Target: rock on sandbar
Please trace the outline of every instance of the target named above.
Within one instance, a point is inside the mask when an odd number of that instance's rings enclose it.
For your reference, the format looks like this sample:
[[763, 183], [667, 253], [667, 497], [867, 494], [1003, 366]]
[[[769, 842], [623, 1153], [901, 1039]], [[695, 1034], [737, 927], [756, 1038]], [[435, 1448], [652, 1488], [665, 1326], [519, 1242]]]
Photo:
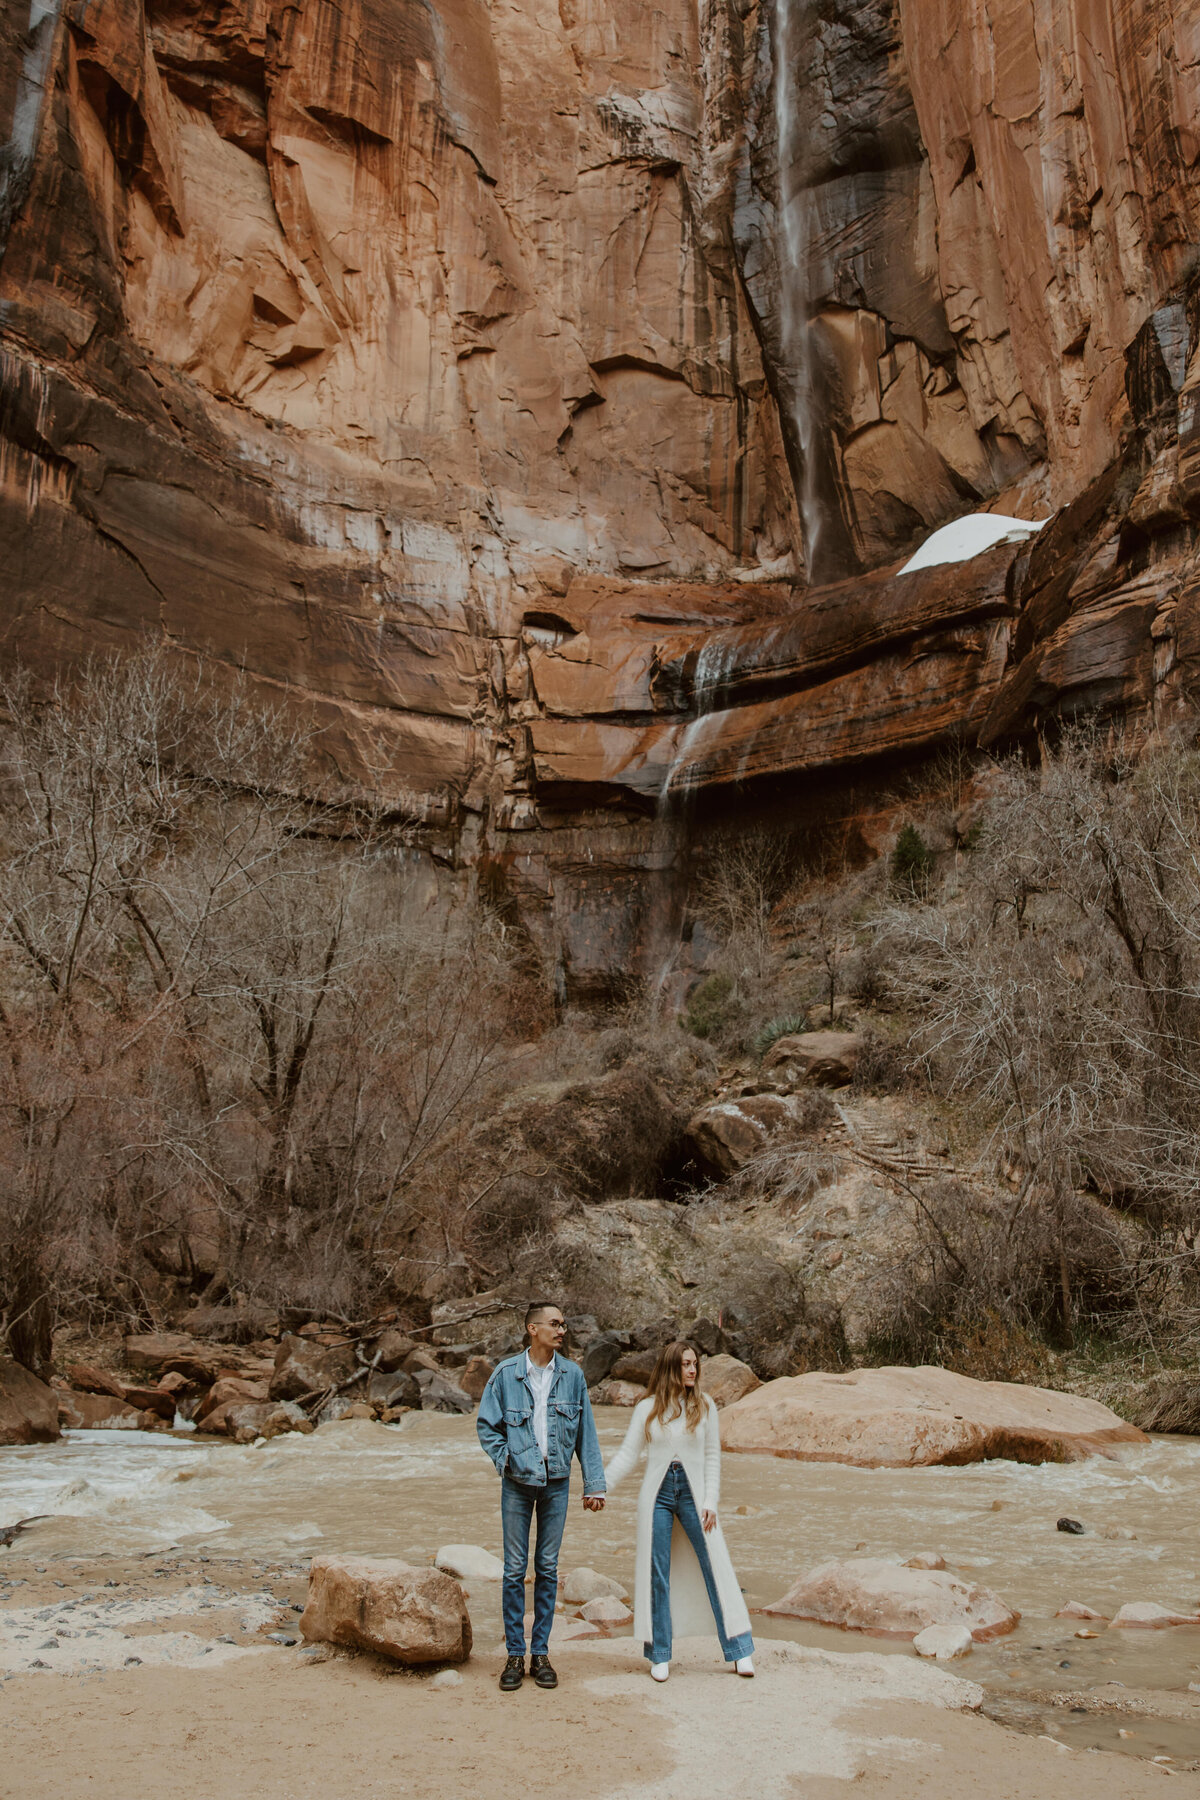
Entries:
[[300, 1630], [309, 1641], [323, 1641], [374, 1651], [405, 1664], [466, 1661], [472, 1647], [472, 1628], [462, 1589], [454, 1578], [435, 1568], [419, 1568], [396, 1560], [345, 1556], [314, 1559], [311, 1565], [307, 1605], [300, 1621]]
[[570, 1604], [582, 1605], [601, 1597], [611, 1597], [621, 1601], [628, 1600], [628, 1591], [617, 1578], [604, 1575], [588, 1566], [582, 1566], [566, 1574], [560, 1585], [562, 1598]]
[[867, 1558], [823, 1563], [799, 1580], [781, 1599], [762, 1609], [767, 1614], [801, 1618], [880, 1635], [914, 1638], [931, 1626], [965, 1626], [974, 1641], [985, 1642], [1014, 1630], [1021, 1617], [996, 1594], [946, 1570], [914, 1569], [885, 1559]]
[[1092, 1454], [1112, 1455], [1117, 1445], [1147, 1442], [1145, 1434], [1096, 1401], [1020, 1384], [978, 1381], [932, 1365], [928, 1367], [863, 1369], [840, 1373], [817, 1372], [770, 1381], [723, 1411], [721, 1436], [726, 1450], [765, 1453], [798, 1460], [829, 1461], [867, 1467], [897, 1467], [965, 1463], [998, 1458], [1030, 1463], [1078, 1461]]
[[1110, 1629], [1157, 1629], [1190, 1624], [1200, 1624], [1200, 1613], [1182, 1613], [1151, 1602], [1135, 1602], [1121, 1605], [1111, 1622]]
[[481, 1546], [469, 1544], [448, 1544], [439, 1548], [434, 1559], [437, 1568], [461, 1580], [499, 1580], [503, 1577], [504, 1567], [502, 1560]]

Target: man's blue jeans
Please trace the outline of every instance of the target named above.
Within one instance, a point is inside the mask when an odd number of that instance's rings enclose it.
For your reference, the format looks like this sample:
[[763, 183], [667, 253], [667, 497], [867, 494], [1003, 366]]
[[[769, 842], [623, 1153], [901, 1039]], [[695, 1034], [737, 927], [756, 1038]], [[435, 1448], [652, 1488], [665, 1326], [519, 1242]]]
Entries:
[[524, 1584], [528, 1560], [531, 1525], [536, 1515], [537, 1529], [534, 1556], [534, 1615], [531, 1639], [532, 1655], [547, 1655], [557, 1593], [557, 1561], [569, 1505], [569, 1476], [549, 1481], [542, 1487], [528, 1486], [505, 1477], [502, 1483], [503, 1560], [502, 1605], [507, 1654], [523, 1656], [525, 1649], [524, 1619], [525, 1603]]
[[670, 1598], [671, 1541], [674, 1519], [678, 1518], [696, 1554], [701, 1569], [725, 1661], [731, 1662], [753, 1654], [753, 1639], [750, 1631], [730, 1639], [725, 1632], [723, 1613], [702, 1524], [685, 1470], [678, 1462], [670, 1464], [655, 1500], [652, 1525], [651, 1574], [652, 1643], [644, 1645], [644, 1653], [652, 1664], [669, 1663], [672, 1652], [672, 1624]]

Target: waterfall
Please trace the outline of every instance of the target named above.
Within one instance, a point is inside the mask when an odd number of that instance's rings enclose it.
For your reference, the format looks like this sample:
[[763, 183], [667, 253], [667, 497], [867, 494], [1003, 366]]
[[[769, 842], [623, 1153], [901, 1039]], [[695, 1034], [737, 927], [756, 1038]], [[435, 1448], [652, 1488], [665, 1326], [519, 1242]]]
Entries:
[[815, 21], [814, 0], [772, 0], [773, 100], [776, 135], [778, 193], [776, 233], [776, 258], [779, 274], [781, 374], [787, 390], [785, 400], [800, 463], [797, 497], [803, 530], [805, 566], [810, 584], [818, 564], [823, 521], [818, 489], [818, 416], [815, 398], [809, 286], [814, 201], [803, 181], [803, 146], [795, 100], [794, 72], [808, 45]]
[[9, 141], [0, 144], [0, 256], [2, 260], [10, 228], [25, 200], [32, 178], [44, 110], [51, 88], [62, 0], [30, 0], [23, 59], [16, 78]]
[[659, 927], [651, 936], [646, 955], [651, 993], [661, 1001], [665, 994], [681, 950], [686, 897], [670, 896], [678, 848], [686, 838], [686, 822], [691, 796], [690, 788], [678, 779], [699, 750], [716, 715], [718, 697], [732, 669], [735, 653], [727, 638], [712, 637], [699, 647], [692, 682], [693, 716], [678, 730], [670, 760], [657, 795], [655, 814], [656, 838], [675, 841], [663, 874], [667, 888], [654, 908]]

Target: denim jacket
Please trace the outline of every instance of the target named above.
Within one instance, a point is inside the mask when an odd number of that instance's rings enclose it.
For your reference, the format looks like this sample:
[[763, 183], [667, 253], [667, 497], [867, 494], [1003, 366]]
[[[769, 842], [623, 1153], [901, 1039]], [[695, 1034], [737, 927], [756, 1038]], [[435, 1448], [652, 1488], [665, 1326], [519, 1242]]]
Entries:
[[556, 1354], [554, 1375], [547, 1402], [547, 1456], [543, 1460], [533, 1429], [533, 1398], [526, 1372], [526, 1356], [524, 1352], [499, 1364], [487, 1382], [478, 1410], [477, 1431], [481, 1443], [500, 1474], [528, 1486], [543, 1487], [549, 1481], [569, 1476], [572, 1457], [577, 1454], [582, 1468], [585, 1495], [604, 1494], [606, 1485], [596, 1429], [584, 1375], [579, 1366]]

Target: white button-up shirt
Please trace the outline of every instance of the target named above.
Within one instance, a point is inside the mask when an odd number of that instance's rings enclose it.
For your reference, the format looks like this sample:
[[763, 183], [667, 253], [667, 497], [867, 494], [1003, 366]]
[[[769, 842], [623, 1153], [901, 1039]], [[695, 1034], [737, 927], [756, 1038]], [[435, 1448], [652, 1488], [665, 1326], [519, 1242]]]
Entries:
[[543, 1367], [535, 1363], [527, 1350], [526, 1357], [526, 1371], [533, 1397], [533, 1428], [536, 1441], [543, 1458], [548, 1458], [548, 1399], [555, 1372], [555, 1361], [553, 1357], [549, 1363]]

